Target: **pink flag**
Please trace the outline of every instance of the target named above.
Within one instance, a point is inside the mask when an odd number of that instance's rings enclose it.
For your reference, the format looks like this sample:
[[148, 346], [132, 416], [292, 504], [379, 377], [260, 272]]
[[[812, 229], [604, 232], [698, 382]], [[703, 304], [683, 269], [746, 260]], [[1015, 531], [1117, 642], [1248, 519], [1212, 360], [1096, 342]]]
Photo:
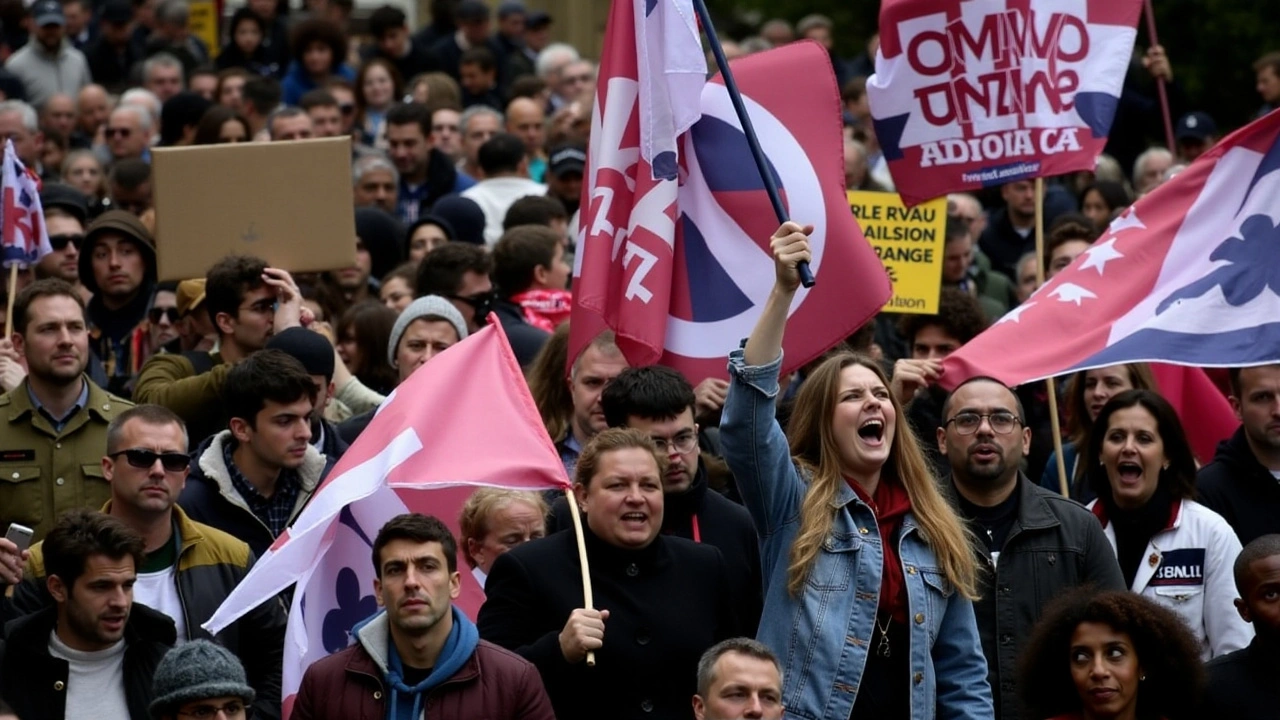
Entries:
[[1092, 168], [1108, 137], [1130, 59], [1142, 0], [883, 0], [880, 13], [881, 35], [875, 70], [866, 85], [876, 135], [898, 190], [908, 206], [949, 193]]
[[[348, 646], [351, 626], [374, 613], [372, 543], [380, 527], [394, 515], [411, 511], [437, 516], [458, 534], [457, 516], [464, 500], [480, 485], [537, 491], [568, 489], [570, 485], [558, 455], [544, 429], [517, 362], [499, 324], [492, 320], [490, 325], [435, 358], [397, 388], [320, 487], [292, 527], [275, 542], [204, 627], [214, 635], [247, 612], [297, 582], [286, 637], [282, 693], [287, 717], [305, 669], [314, 661]], [[464, 591], [455, 604], [473, 619], [483, 601], [483, 592], [467, 567], [460, 547], [458, 561]]]
[[0, 179], [3, 189], [3, 199], [0, 211], [2, 230], [0, 245], [3, 249], [0, 263], [6, 268], [16, 263], [21, 267], [28, 267], [35, 264], [52, 250], [45, 227], [37, 180], [32, 177], [15, 154], [11, 140], [6, 140], [4, 148], [3, 169]]
[[[775, 281], [768, 241], [779, 225], [725, 85], [716, 78], [702, 87], [699, 120], [679, 138], [679, 181], [655, 181], [643, 154], [644, 96], [635, 90], [636, 52], [629, 27], [635, 18], [615, 4], [606, 36], [584, 195], [570, 343], [571, 360], [605, 327], [615, 330], [620, 348], [632, 365], [663, 364], [683, 372], [692, 382], [727, 376], [725, 354], [749, 334]], [[797, 222], [815, 226], [811, 239], [816, 287], [799, 291], [792, 309], [784, 349], [784, 373], [812, 360], [852, 333], [880, 309], [892, 293], [887, 274], [850, 213], [844, 188], [839, 93], [827, 52], [814, 42], [802, 42], [733, 61], [734, 74], [786, 209]]]

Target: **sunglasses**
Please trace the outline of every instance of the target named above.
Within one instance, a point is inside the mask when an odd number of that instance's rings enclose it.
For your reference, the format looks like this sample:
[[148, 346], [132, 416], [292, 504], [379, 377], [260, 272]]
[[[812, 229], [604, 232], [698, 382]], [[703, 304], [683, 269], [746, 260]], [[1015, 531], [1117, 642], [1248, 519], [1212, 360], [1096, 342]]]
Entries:
[[153, 467], [158, 458], [166, 472], [180, 472], [188, 469], [190, 462], [190, 458], [186, 453], [172, 452], [157, 453], [149, 449], [137, 448], [131, 448], [107, 455], [113, 459], [123, 455], [130, 466], [140, 469], [149, 469]]
[[496, 298], [496, 293], [481, 293], [468, 297], [453, 295], [447, 295], [446, 298], [465, 303], [473, 308], [476, 320], [479, 321], [486, 317], [492, 310], [492, 305]]
[[83, 246], [84, 234], [60, 234], [48, 236], [51, 248], [55, 251], [61, 251], [65, 249], [68, 244], [74, 245], [77, 249]]
[[105, 136], [109, 138], [111, 137], [118, 136], [125, 138], [129, 137], [132, 133], [132, 129], [128, 128], [113, 128], [107, 127], [104, 132]]
[[152, 324], [158, 324], [162, 317], [167, 317], [170, 323], [175, 323], [181, 317], [176, 307], [168, 307], [166, 308], [154, 307], [149, 310], [149, 319]]

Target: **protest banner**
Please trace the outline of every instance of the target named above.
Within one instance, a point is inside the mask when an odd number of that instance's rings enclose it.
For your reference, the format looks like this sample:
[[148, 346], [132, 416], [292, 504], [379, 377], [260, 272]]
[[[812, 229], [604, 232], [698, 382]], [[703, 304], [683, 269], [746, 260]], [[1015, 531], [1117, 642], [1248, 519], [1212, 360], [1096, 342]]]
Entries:
[[1017, 3], [999, 0], [886, 0], [880, 8], [881, 35], [875, 70], [866, 87], [877, 137], [896, 185], [908, 206], [955, 191], [972, 190], [1016, 181], [1092, 169], [1107, 140], [1134, 44], [1141, 0], [1092, 0], [1072, 3], [1032, 0]]
[[327, 271], [351, 266], [355, 258], [355, 227], [350, 174], [350, 141], [346, 137], [284, 142], [231, 144], [153, 149], [158, 267], [159, 281], [204, 277], [207, 268], [229, 254], [250, 254], [291, 272]]
[[886, 312], [921, 314], [937, 314], [945, 243], [946, 199], [941, 197], [907, 209], [898, 193], [849, 191], [847, 195], [851, 209], [865, 235], [888, 272], [893, 288], [892, 295], [883, 307]]

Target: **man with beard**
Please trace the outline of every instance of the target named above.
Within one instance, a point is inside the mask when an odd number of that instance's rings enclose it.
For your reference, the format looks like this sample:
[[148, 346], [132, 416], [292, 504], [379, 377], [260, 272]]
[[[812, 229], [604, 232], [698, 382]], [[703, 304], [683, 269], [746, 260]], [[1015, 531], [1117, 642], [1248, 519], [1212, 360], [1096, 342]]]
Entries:
[[40, 0], [31, 7], [32, 40], [12, 55], [5, 64], [6, 69], [21, 79], [28, 99], [34, 106], [41, 106], [52, 96], [59, 93], [74, 93], [92, 82], [88, 64], [84, 55], [65, 38], [66, 19], [61, 4], [56, 0]]
[[23, 718], [145, 718], [153, 695], [152, 678], [160, 660], [177, 639], [173, 622], [162, 614], [132, 601], [133, 587], [144, 558], [144, 540], [117, 519], [84, 508], [65, 513], [50, 532], [42, 548], [48, 573], [45, 585], [57, 604], [8, 624], [6, 640], [0, 647], [0, 692]]
[[971, 526], [974, 550], [988, 571], [980, 573], [980, 599], [973, 604], [999, 720], [1017, 720], [1018, 710], [1015, 680], [1017, 658], [1046, 602], [1068, 589], [1090, 584], [1099, 591], [1126, 589], [1114, 554], [1096, 518], [1079, 504], [1036, 486], [1020, 470], [1020, 464], [1028, 452], [1031, 438], [1022, 405], [1012, 390], [992, 378], [977, 377], [960, 384], [943, 405], [943, 425], [936, 430], [938, 448], [950, 463], [952, 482], [944, 486], [960, 516]]
[[122, 210], [111, 210], [99, 217], [87, 229], [79, 260], [79, 275], [82, 283], [93, 295], [86, 312], [91, 325], [90, 338], [93, 351], [103, 365], [108, 379], [108, 391], [127, 396], [132, 390], [132, 382], [146, 359], [145, 350], [148, 339], [147, 314], [156, 280], [156, 257], [152, 235], [136, 216]]
[[59, 279], [42, 279], [23, 289], [15, 299], [13, 336], [14, 350], [27, 361], [28, 375], [15, 389], [0, 398], [0, 497], [0, 524], [17, 523], [34, 529], [37, 542], [48, 532], [62, 512], [75, 507], [100, 507], [110, 496], [110, 487], [102, 475], [101, 460], [109, 422], [132, 404], [105, 391], [84, 375], [89, 358], [89, 336], [84, 305], [76, 288]]

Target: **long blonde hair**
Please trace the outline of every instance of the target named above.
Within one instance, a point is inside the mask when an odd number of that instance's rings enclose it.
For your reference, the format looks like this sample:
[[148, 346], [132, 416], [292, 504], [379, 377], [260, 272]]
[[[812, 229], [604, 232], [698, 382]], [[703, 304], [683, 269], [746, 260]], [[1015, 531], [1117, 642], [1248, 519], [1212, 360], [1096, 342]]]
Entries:
[[[888, 387], [888, 379], [875, 361], [853, 353], [841, 353], [821, 364], [803, 383], [796, 398], [787, 431], [792, 456], [809, 478], [800, 513], [800, 527], [789, 553], [788, 590], [793, 597], [799, 595], [831, 529], [838, 509], [835, 504], [840, 486], [846, 482], [840, 467], [840, 455], [832, 424], [843, 370], [855, 364], [870, 369]], [[948, 580], [964, 597], [977, 599], [977, 564], [964, 526], [941, 493], [915, 438], [907, 424], [902, 405], [890, 393], [896, 419], [896, 430], [884, 471], [884, 476], [896, 476], [908, 493], [914, 516]]]

